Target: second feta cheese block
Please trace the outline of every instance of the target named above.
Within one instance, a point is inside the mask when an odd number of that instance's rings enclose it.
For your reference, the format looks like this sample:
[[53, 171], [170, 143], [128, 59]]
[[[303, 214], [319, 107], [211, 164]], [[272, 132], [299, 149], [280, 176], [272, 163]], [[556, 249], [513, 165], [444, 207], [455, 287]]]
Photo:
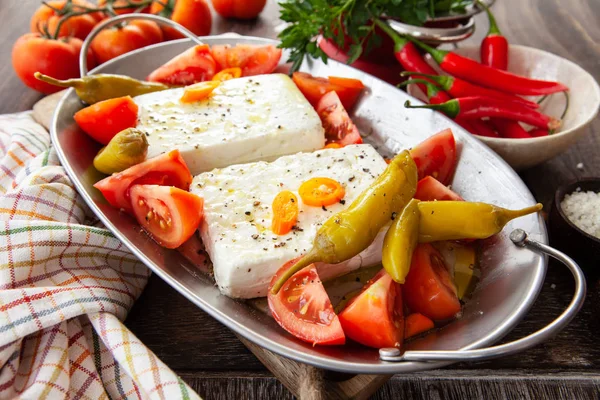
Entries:
[[214, 90], [210, 98], [196, 103], [180, 103], [185, 88], [177, 88], [138, 96], [133, 99], [139, 107], [137, 128], [146, 133], [149, 145], [148, 158], [176, 149], [179, 149], [193, 175], [216, 168], [262, 160], [270, 161], [284, 155], [321, 149], [325, 144], [324, 132], [320, 119], [314, 109], [286, 74], [271, 74], [227, 80]]
[[[232, 166], [200, 174], [193, 179], [190, 191], [204, 198], [204, 219], [200, 228], [201, 237], [213, 264], [216, 283], [223, 294], [238, 298], [252, 298], [266, 296], [271, 278], [284, 263], [305, 253], [309, 250], [320, 226], [332, 215], [347, 208], [386, 168], [386, 163], [373, 147], [363, 144], [282, 157], [271, 163], [259, 162]], [[297, 191], [303, 182], [316, 177], [327, 177], [335, 180], [345, 187], [345, 197], [338, 203], [323, 207], [309, 206], [303, 203]], [[284, 235], [276, 235], [271, 231], [272, 214], [271, 205], [277, 194], [287, 189], [297, 195], [299, 206], [298, 222], [291, 232]], [[356, 257], [341, 264], [318, 266], [321, 279], [337, 276], [363, 266], [371, 266], [381, 262], [381, 248], [385, 231], [382, 231], [372, 245]]]

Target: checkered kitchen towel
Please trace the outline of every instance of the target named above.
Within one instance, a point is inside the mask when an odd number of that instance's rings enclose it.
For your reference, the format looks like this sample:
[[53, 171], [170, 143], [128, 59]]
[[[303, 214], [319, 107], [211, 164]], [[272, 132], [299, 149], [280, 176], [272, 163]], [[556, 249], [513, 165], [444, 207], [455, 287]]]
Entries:
[[134, 258], [121, 243], [97, 223], [75, 190], [51, 146], [48, 132], [33, 120], [30, 113], [0, 116], [0, 366], [0, 399], [38, 399], [75, 398], [94, 399], [199, 398], [195, 393], [132, 334], [122, 323], [133, 303], [141, 293], [150, 274], [149, 270]]

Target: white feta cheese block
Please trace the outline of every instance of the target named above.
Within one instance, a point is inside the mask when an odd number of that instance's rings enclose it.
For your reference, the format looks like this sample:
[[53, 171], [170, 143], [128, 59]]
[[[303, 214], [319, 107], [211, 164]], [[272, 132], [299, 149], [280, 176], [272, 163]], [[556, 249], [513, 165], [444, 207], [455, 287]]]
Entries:
[[[216, 283], [223, 294], [238, 298], [252, 298], [266, 296], [271, 278], [284, 263], [305, 253], [309, 250], [320, 226], [334, 214], [347, 208], [386, 168], [386, 162], [371, 145], [364, 144], [348, 146], [340, 149], [328, 149], [282, 157], [271, 163], [261, 162], [232, 166], [200, 174], [194, 178], [190, 191], [204, 198], [204, 219], [200, 228], [200, 234], [214, 267]], [[305, 205], [298, 194], [298, 189], [302, 183], [314, 177], [327, 177], [340, 182], [345, 188], [345, 197], [341, 202], [323, 208]], [[299, 206], [299, 215], [296, 227], [289, 234], [277, 235], [271, 231], [272, 213], [272, 203], [277, 194], [287, 189], [297, 195]], [[385, 229], [370, 247], [352, 259], [336, 265], [317, 265], [321, 278], [326, 279], [346, 273], [363, 266], [371, 266], [381, 262], [381, 251]]]
[[272, 161], [283, 155], [322, 149], [325, 143], [324, 132], [320, 119], [314, 109], [287, 75], [271, 74], [229, 80], [222, 83], [207, 100], [186, 104], [179, 102], [185, 88], [177, 88], [138, 96], [133, 99], [139, 108], [137, 128], [146, 133], [149, 145], [148, 154], [149, 158], [178, 148], [193, 175], [216, 168], [261, 160]]

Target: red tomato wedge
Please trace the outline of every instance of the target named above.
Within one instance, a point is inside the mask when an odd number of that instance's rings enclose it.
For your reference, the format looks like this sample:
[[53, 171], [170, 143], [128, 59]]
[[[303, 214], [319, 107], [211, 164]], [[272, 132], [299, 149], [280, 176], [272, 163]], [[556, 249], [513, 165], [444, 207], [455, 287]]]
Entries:
[[418, 172], [419, 180], [427, 176], [432, 176], [445, 185], [449, 184], [456, 165], [456, 146], [454, 137], [451, 129], [445, 129], [424, 141], [412, 149], [410, 153], [418, 168]]
[[403, 287], [404, 300], [412, 313], [420, 313], [434, 321], [451, 319], [462, 309], [457, 294], [457, 290], [442, 256], [431, 244], [419, 244], [413, 253], [411, 266]]
[[216, 45], [212, 47], [211, 53], [220, 70], [228, 68], [238, 67], [242, 69], [242, 76], [251, 76], [255, 75], [268, 74], [274, 71], [278, 65], [283, 51], [273, 45], [256, 46], [243, 44], [239, 44], [233, 47], [229, 45]]
[[427, 176], [418, 181], [417, 188], [414, 198], [423, 201], [442, 201], [446, 200], [455, 201], [463, 201], [464, 199], [456, 193], [433, 177], [431, 176]]
[[150, 159], [129, 168], [121, 172], [110, 176], [96, 183], [94, 187], [101, 191], [108, 202], [114, 207], [122, 209], [131, 212], [132, 208], [129, 191], [134, 184], [155, 185], [173, 186], [184, 190], [188, 190], [192, 177], [188, 168], [178, 150], [173, 151]]
[[328, 92], [335, 91], [346, 109], [352, 109], [356, 102], [364, 87], [363, 83], [357, 79], [337, 77], [321, 78], [323, 77], [315, 77], [307, 73], [301, 72], [293, 72], [293, 81], [309, 102], [316, 107], [320, 99]]
[[122, 130], [136, 126], [137, 120], [138, 107], [130, 96], [126, 96], [98, 102], [79, 111], [74, 114], [74, 118], [81, 129], [101, 144], [107, 145], [114, 136]]
[[217, 67], [215, 61], [212, 56], [208, 45], [196, 45], [175, 57], [151, 73], [147, 78], [148, 81], [161, 83], [174, 86], [185, 86], [204, 81], [211, 80], [217, 71]]
[[185, 190], [173, 187], [153, 185], [133, 185], [130, 191], [131, 200], [134, 214], [138, 222], [160, 246], [173, 249], [181, 245], [191, 237], [197, 229], [203, 215], [203, 199]]
[[283, 265], [271, 281], [268, 293], [268, 305], [273, 316], [280, 326], [297, 338], [315, 345], [340, 345], [345, 343], [345, 336], [337, 316], [334, 311], [328, 296], [321, 282], [314, 264], [307, 267], [294, 274], [283, 286], [277, 295], [271, 294], [271, 288], [278, 278], [299, 259], [294, 259]]
[[316, 109], [325, 130], [326, 140], [326, 144], [336, 143], [342, 146], [354, 144], [360, 144], [363, 142], [359, 132], [349, 116], [335, 91], [333, 91], [324, 95], [319, 102]]
[[383, 269], [365, 285], [360, 294], [353, 298], [339, 315], [340, 322], [347, 337], [366, 346], [375, 348], [392, 347], [401, 347], [404, 335], [404, 324], [401, 285], [393, 281], [391, 276]]
[[417, 313], [409, 314], [405, 319], [405, 339], [414, 336], [418, 335], [422, 333], [430, 330], [434, 328], [434, 324], [432, 320], [421, 314]]

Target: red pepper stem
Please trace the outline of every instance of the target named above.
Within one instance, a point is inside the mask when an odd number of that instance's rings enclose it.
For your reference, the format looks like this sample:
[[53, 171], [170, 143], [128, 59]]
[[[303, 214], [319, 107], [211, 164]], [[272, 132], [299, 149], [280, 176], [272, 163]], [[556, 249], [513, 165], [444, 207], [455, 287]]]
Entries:
[[443, 90], [448, 91], [450, 90], [454, 82], [454, 78], [449, 76], [443, 76], [427, 74], [422, 73], [418, 72], [405, 71], [401, 73], [401, 76], [418, 76], [423, 77], [428, 79], [426, 80], [432, 81], [441, 87]]
[[379, 18], [375, 18], [374, 23], [386, 33], [394, 42], [394, 52], [400, 51], [408, 43], [407, 39], [401, 36], [387, 23]]
[[497, 35], [502, 36], [502, 35], [501, 31], [500, 31], [495, 18], [488, 6], [479, 0], [477, 2], [479, 6], [481, 6], [485, 10], [488, 17], [489, 23], [489, 28], [488, 32], [486, 36]]
[[411, 104], [410, 100], [407, 100], [404, 104], [404, 108], [420, 108], [436, 110], [441, 112], [453, 119], [457, 117], [460, 111], [460, 105], [458, 99], [453, 99], [444, 103], [438, 104], [416, 105]]
[[447, 51], [436, 49], [430, 46], [411, 36], [407, 35], [403, 37], [407, 40], [412, 42], [425, 51], [431, 55], [438, 64], [441, 64], [446, 56], [449, 52]]
[[426, 96], [430, 99], [438, 94], [440, 90], [440, 88], [431, 82], [424, 79], [411, 79], [406, 81], [399, 84], [398, 83], [398, 87], [404, 87], [410, 84], [422, 84], [426, 86], [427, 87], [427, 91]]

